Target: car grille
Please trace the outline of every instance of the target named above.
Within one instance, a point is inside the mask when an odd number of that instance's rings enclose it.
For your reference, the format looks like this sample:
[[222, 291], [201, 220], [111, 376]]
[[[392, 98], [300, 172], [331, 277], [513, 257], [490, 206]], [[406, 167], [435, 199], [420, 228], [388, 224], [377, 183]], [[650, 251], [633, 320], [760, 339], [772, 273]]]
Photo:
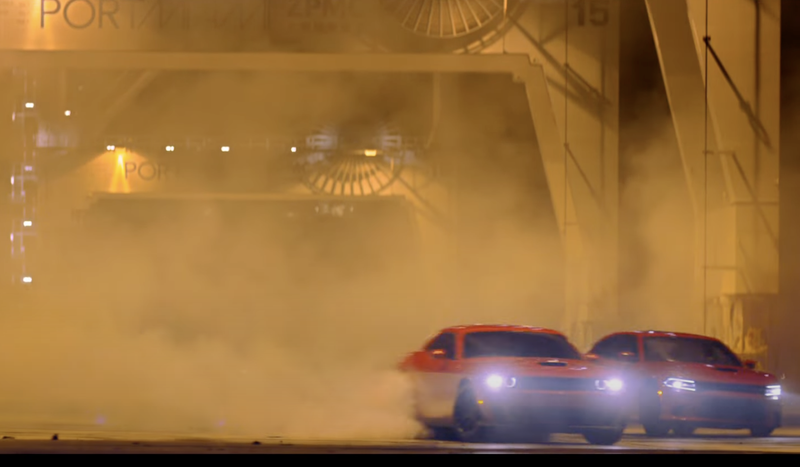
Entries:
[[696, 387], [698, 392], [725, 392], [745, 394], [751, 394], [766, 395], [766, 386], [756, 385], [734, 384], [701, 382], [697, 382]]
[[537, 377], [524, 377], [518, 379], [518, 388], [525, 390], [558, 391], [590, 391], [595, 390], [595, 379], [573, 378]]
[[716, 420], [727, 421], [759, 422], [765, 419], [766, 415], [766, 408], [762, 401], [729, 399], [716, 399], [703, 404], [699, 411], [699, 415], [704, 418]]

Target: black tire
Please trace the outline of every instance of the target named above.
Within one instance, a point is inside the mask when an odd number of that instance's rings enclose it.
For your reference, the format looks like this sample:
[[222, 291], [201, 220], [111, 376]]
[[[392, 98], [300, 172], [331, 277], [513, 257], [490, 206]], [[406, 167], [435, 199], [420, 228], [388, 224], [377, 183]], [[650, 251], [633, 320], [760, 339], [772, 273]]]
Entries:
[[643, 425], [646, 436], [654, 438], [666, 437], [672, 428], [660, 420], [661, 404], [660, 399], [657, 395], [655, 387], [645, 386], [639, 395], [639, 422]]
[[455, 432], [452, 428], [444, 427], [429, 427], [430, 438], [434, 440], [441, 441], [457, 441], [458, 439]]
[[750, 428], [751, 437], [763, 438], [770, 437], [774, 431], [776, 427], [761, 426], [763, 427], [756, 427]]
[[685, 423], [677, 423], [673, 428], [674, 434], [678, 437], [685, 438], [692, 437], [696, 431], [696, 427], [692, 426], [691, 424]]
[[465, 385], [460, 389], [454, 406], [453, 413], [454, 431], [458, 440], [467, 443], [476, 443], [485, 442], [488, 437], [488, 429], [482, 425], [479, 405], [473, 392], [469, 386]]
[[646, 436], [653, 438], [657, 438], [666, 437], [670, 431], [670, 427], [664, 423], [659, 421], [654, 422], [643, 423], [643, 425]]
[[584, 432], [583, 435], [587, 442], [593, 445], [608, 446], [614, 445], [620, 441], [624, 434], [624, 428], [610, 428], [608, 429], [594, 429]]

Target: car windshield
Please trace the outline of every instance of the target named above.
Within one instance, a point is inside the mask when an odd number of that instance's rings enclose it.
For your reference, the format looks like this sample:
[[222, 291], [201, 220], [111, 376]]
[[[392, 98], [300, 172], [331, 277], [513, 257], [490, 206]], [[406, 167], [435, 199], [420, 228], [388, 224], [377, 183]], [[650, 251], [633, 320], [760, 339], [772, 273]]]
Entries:
[[577, 351], [567, 340], [560, 336], [541, 333], [499, 331], [501, 332], [478, 332], [467, 334], [464, 340], [464, 358], [510, 357], [527, 358], [536, 358], [581, 359], [581, 355]]
[[644, 342], [644, 352], [646, 361], [693, 363], [726, 366], [742, 366], [741, 360], [721, 342], [708, 339], [658, 336], [660, 337], [645, 337]]

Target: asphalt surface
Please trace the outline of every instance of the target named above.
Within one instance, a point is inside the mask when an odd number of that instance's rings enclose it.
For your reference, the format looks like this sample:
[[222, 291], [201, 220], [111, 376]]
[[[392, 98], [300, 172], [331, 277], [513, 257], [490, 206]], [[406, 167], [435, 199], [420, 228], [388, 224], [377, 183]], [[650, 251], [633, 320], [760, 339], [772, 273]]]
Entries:
[[521, 444], [467, 444], [447, 442], [402, 440], [392, 441], [350, 441], [294, 440], [277, 438], [249, 439], [228, 437], [204, 438], [192, 438], [175, 434], [155, 434], [116, 432], [67, 431], [61, 432], [0, 430], [0, 454], [240, 454], [487, 454], [552, 454], [561, 453], [584, 454], [622, 454], [779, 453], [800, 453], [800, 429], [794, 428], [777, 430], [772, 437], [762, 439], [750, 438], [743, 432], [732, 432], [701, 430], [692, 438], [649, 439], [637, 428], [632, 428], [619, 444], [609, 447], [598, 447], [587, 444], [580, 436], [554, 435], [547, 445]]

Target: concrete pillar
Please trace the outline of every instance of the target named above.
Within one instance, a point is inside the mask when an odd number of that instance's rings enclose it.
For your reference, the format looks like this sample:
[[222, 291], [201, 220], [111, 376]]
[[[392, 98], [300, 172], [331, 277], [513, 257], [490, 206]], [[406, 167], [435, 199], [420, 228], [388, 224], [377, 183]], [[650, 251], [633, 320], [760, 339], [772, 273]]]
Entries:
[[694, 204], [697, 236], [696, 274], [698, 294], [696, 314], [705, 316], [704, 320], [696, 320], [698, 331], [720, 337], [740, 353], [768, 358], [763, 348], [770, 321], [766, 315], [774, 306], [778, 285], [778, 182], [780, 114], [780, 0], [734, 2], [719, 0], [646, 0], [689, 187]]

